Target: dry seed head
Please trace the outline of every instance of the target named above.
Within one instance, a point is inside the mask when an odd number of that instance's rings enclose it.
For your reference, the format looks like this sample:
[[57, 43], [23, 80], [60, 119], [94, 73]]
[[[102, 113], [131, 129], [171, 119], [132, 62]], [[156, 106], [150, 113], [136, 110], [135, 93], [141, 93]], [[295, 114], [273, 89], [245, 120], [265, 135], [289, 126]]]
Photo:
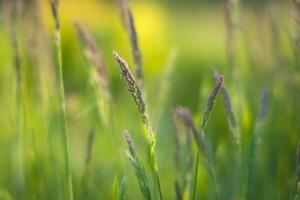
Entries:
[[126, 129], [124, 132], [124, 136], [126, 141], [128, 145], [129, 151], [132, 156], [136, 155], [136, 152], [134, 144], [132, 138], [130, 134]]
[[184, 122], [187, 127], [191, 129], [195, 139], [200, 149], [205, 150], [207, 147], [207, 142], [205, 137], [202, 132], [199, 132], [196, 128], [196, 127], [193, 122], [192, 116], [189, 110], [183, 107], [177, 107], [176, 110], [178, 114], [178, 115]]
[[227, 90], [223, 89], [222, 90], [222, 94], [225, 107], [227, 111], [228, 115], [229, 122], [232, 127], [233, 128], [237, 128], [237, 125], [235, 116], [232, 106]]
[[134, 19], [132, 15], [132, 13], [130, 9], [128, 9], [129, 26], [130, 32], [131, 46], [132, 44], [132, 51], [136, 67], [136, 75], [138, 79], [139, 80], [143, 80], [143, 76], [142, 61], [140, 49], [139, 50], [138, 38], [136, 30], [134, 26]]
[[293, 0], [292, 12], [292, 16], [295, 21], [299, 26], [300, 24], [300, 0]]
[[55, 25], [57, 31], [58, 30], [60, 29], [59, 17], [58, 12], [58, 0], [51, 0], [51, 8], [53, 17], [55, 21]]
[[187, 127], [191, 127], [191, 129], [194, 125], [192, 119], [192, 117], [190, 113], [186, 108], [182, 107], [177, 107], [176, 109], [176, 113], [182, 118], [184, 122]]
[[123, 79], [126, 81], [128, 88], [128, 89], [134, 100], [138, 108], [142, 118], [143, 124], [148, 127], [148, 117], [146, 112], [146, 108], [144, 99], [143, 99], [141, 91], [138, 85], [136, 80], [135, 80], [134, 76], [130, 70], [127, 63], [117, 52], [113, 51], [113, 55], [119, 64]]
[[92, 153], [92, 149], [95, 135], [95, 131], [93, 130], [91, 130], [88, 136], [88, 139], [86, 149], [86, 164], [87, 166], [90, 162]]
[[97, 82], [99, 83], [103, 90], [109, 93], [108, 88], [108, 81], [107, 74], [100, 50], [98, 48], [96, 42], [92, 36], [84, 26], [77, 22], [75, 22], [75, 27], [77, 31], [78, 35], [84, 46], [86, 56], [96, 68], [96, 69], [98, 73], [96, 79], [97, 77]]
[[132, 52], [136, 69], [136, 74], [137, 80], [141, 85], [139, 86], [143, 87], [144, 82], [144, 78], [142, 62], [142, 58], [141, 53], [138, 42], [138, 37], [134, 23], [134, 19], [132, 13], [132, 12], [128, 4], [127, 0], [119, 0], [120, 9], [123, 22], [129, 34], [129, 36], [131, 44]]
[[128, 27], [127, 24], [128, 23], [127, 20], [127, 15], [128, 5], [127, 0], [120, 0], [118, 1], [120, 8], [120, 9], [122, 20], [123, 23], [126, 28]]
[[[231, 127], [233, 128], [237, 128], [237, 124], [235, 115], [233, 109], [231, 101], [228, 93], [225, 87], [222, 87], [221, 90], [222, 95], [223, 99], [224, 105], [225, 108], [228, 116], [228, 120]], [[217, 70], [213, 67], [211, 68], [212, 72], [215, 79], [216, 79], [220, 76]]]
[[269, 97], [269, 89], [266, 87], [265, 87], [262, 92], [260, 105], [259, 118], [260, 121], [264, 119], [266, 115], [268, 107]]
[[203, 131], [206, 126], [210, 116], [210, 114], [215, 103], [216, 98], [219, 91], [223, 86], [224, 81], [224, 77], [222, 75], [217, 77], [216, 82], [212, 90], [208, 99], [208, 100], [203, 116], [202, 124], [201, 127]]
[[192, 117], [188, 109], [187, 109], [183, 107], [179, 107], [176, 109], [178, 113], [178, 116], [182, 118], [186, 126], [190, 128], [191, 130], [198, 147], [201, 151], [204, 157], [205, 163], [208, 170], [211, 175], [213, 176], [212, 170], [213, 172], [212, 161], [211, 152], [208, 141], [203, 133], [203, 132], [197, 130], [193, 122]]
[[179, 131], [178, 120], [177, 122], [178, 115], [176, 109], [172, 109], [171, 114], [171, 120], [173, 125], [175, 129], [174, 140], [176, 149], [175, 147], [175, 159], [176, 163], [179, 163], [180, 159], [179, 151], [180, 149], [180, 144]]

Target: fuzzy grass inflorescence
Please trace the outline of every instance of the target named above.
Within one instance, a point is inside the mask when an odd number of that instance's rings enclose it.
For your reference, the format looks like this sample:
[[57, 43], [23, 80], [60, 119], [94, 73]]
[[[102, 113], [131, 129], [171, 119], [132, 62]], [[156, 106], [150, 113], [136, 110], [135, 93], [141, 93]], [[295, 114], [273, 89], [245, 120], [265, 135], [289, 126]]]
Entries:
[[84, 169], [82, 177], [82, 196], [83, 198], [88, 195], [87, 194], [89, 187], [90, 178], [91, 170], [91, 165], [92, 153], [94, 144], [95, 136], [95, 131], [93, 130], [91, 130], [88, 135], [86, 147], [85, 158]]
[[[127, 63], [118, 53], [114, 51], [113, 54], [113, 55], [119, 64], [121, 72], [123, 78], [126, 82], [128, 87], [128, 89], [136, 104], [141, 115], [142, 121], [144, 125], [148, 128], [150, 128], [149, 126], [149, 122], [148, 115], [146, 111], [146, 105], [140, 89], [136, 80]], [[150, 134], [152, 132], [151, 130]]]
[[[192, 178], [193, 158], [192, 142], [192, 138], [191, 134], [188, 134], [189, 128], [185, 126], [181, 127], [179, 123], [180, 117], [176, 107], [171, 112], [171, 118], [172, 124], [174, 127], [174, 144], [175, 146], [174, 163], [178, 172], [179, 176], [181, 175], [184, 177], [182, 182], [180, 178], [176, 179], [174, 184], [175, 188], [176, 195], [179, 200], [179, 196], [188, 195], [190, 190]], [[183, 142], [184, 139], [184, 144]]]
[[107, 94], [105, 95], [110, 95], [110, 93], [108, 89], [108, 79], [106, 70], [102, 55], [98, 47], [96, 42], [92, 36], [84, 26], [78, 22], [76, 22], [75, 25], [76, 30], [82, 44], [84, 48], [84, 52], [87, 59], [88, 58], [95, 68], [97, 72], [97, 76], [95, 78], [104, 92]]
[[194, 176], [194, 181], [192, 194], [191, 198], [196, 200], [197, 183], [200, 153], [201, 152], [204, 158], [205, 165], [208, 171], [214, 182], [218, 200], [220, 197], [219, 188], [216, 175], [215, 168], [214, 168], [212, 152], [210, 145], [204, 134], [205, 129], [208, 122], [214, 105], [216, 100], [217, 95], [219, 91], [223, 86], [224, 80], [224, 76], [219, 76], [216, 78], [216, 82], [210, 93], [203, 115], [201, 126], [200, 126], [202, 130], [198, 131], [193, 121], [191, 113], [186, 108], [182, 107], [178, 107], [175, 111], [180, 118], [182, 119], [185, 124], [192, 132], [194, 138], [198, 147], [196, 159], [196, 164]]
[[141, 192], [146, 200], [150, 200], [152, 199], [150, 189], [150, 185], [148, 177], [146, 173], [146, 171], [136, 151], [132, 138], [130, 134], [126, 129], [124, 132], [124, 136], [126, 141], [128, 145], [128, 149], [130, 150], [126, 151], [126, 153], [127, 156], [131, 162], [133, 167], [134, 168], [136, 177], [137, 177]]
[[149, 117], [147, 112], [146, 105], [145, 101], [143, 97], [142, 92], [132, 72], [131, 72], [127, 63], [118, 53], [114, 51], [113, 55], [118, 63], [120, 68], [121, 72], [123, 78], [127, 84], [128, 89], [134, 101], [137, 106], [141, 116], [142, 122], [143, 125], [145, 129], [149, 145], [149, 154], [151, 166], [152, 171], [154, 175], [154, 179], [156, 180], [159, 197], [161, 199], [163, 199], [162, 194], [159, 175], [158, 170], [155, 152], [156, 139], [155, 134], [150, 123]]
[[[191, 130], [195, 141], [198, 147], [197, 155], [196, 160], [196, 166], [194, 176], [194, 182], [192, 194], [191, 199], [196, 199], [197, 181], [199, 164], [200, 152], [202, 153], [205, 164], [206, 167], [210, 175], [215, 182], [216, 179], [215, 174], [215, 170], [213, 164], [213, 160], [211, 147], [209, 145], [208, 141], [205, 136], [203, 132], [197, 130], [197, 129], [193, 121], [192, 116], [188, 109], [187, 109], [183, 107], [178, 107], [177, 106], [176, 111], [178, 115], [183, 121], [186, 126]], [[217, 192], [218, 197], [219, 195], [218, 186], [216, 186]]]
[[[241, 137], [240, 128], [236, 118], [236, 115], [228, 92], [224, 84], [221, 90], [222, 98], [225, 110], [226, 110], [227, 117], [227, 121], [231, 132], [234, 144], [234, 150], [235, 160], [237, 164], [238, 165], [234, 168], [238, 173], [239, 185], [241, 196], [245, 195], [243, 193], [245, 189], [242, 165], [242, 150]], [[213, 66], [212, 68], [212, 72], [215, 79], [219, 78], [219, 72]]]
[[134, 58], [136, 77], [140, 87], [141, 87], [142, 90], [144, 86], [144, 76], [141, 52], [138, 41], [138, 35], [135, 27], [133, 15], [127, 0], [119, 0], [119, 2], [121, 13], [122, 20], [125, 27], [128, 32], [128, 33], [130, 40], [132, 51], [133, 58]]
[[75, 25], [78, 37], [81, 42], [86, 60], [91, 64], [91, 67], [88, 67], [88, 70], [90, 82], [94, 90], [95, 95], [97, 100], [98, 112], [104, 124], [108, 125], [110, 118], [110, 122], [114, 127], [113, 116], [113, 108], [112, 95], [109, 89], [109, 82], [107, 72], [102, 54], [90, 32], [81, 24], [78, 22], [76, 22]]

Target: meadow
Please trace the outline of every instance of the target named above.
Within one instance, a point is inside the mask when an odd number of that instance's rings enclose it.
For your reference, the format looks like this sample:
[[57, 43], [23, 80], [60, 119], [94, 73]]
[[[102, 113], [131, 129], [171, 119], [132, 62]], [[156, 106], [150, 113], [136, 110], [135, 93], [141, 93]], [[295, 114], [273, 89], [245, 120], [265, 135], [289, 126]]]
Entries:
[[158, 200], [167, 199], [186, 200], [207, 199], [211, 200], [300, 199], [300, 94], [300, 0], [283, 1], [269, 0], [258, 1], [226, 0], [203, 1], [189, 0], [12, 0], [0, 0], [0, 106], [0, 200], [19, 199], [135, 199]]

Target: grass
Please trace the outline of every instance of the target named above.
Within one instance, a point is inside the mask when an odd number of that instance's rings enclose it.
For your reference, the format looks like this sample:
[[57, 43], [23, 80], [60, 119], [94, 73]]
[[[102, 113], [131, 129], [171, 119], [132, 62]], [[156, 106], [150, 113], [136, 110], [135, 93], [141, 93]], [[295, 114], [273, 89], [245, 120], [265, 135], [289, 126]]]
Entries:
[[[297, 0], [284, 3], [271, 2], [251, 4], [234, 0], [226, 0], [221, 4], [207, 5], [203, 3], [167, 3], [144, 1], [140, 2], [121, 0], [117, 2], [77, 1], [71, 6], [65, 1], [50, 0], [45, 2], [33, 1], [20, 2], [4, 0], [0, 20], [0, 41], [3, 45], [0, 49], [0, 103], [3, 109], [0, 115], [0, 158], [0, 199], [167, 199], [187, 200], [204, 199], [299, 199], [299, 136], [300, 130], [299, 119], [300, 80], [298, 55], [299, 21], [299, 4]], [[88, 16], [97, 16], [97, 23]]]
[[61, 108], [61, 116], [63, 132], [64, 150], [64, 154], [66, 165], [65, 163], [65, 168], [66, 180], [68, 189], [67, 194], [67, 198], [72, 200], [73, 198], [73, 189], [71, 169], [70, 162], [69, 143], [68, 126], [66, 112], [65, 92], [64, 90], [63, 69], [61, 43], [60, 25], [58, 9], [58, 4], [57, 0], [51, 0], [51, 5], [52, 13], [55, 25], [55, 43], [56, 47], [57, 57], [59, 72], [59, 89]]

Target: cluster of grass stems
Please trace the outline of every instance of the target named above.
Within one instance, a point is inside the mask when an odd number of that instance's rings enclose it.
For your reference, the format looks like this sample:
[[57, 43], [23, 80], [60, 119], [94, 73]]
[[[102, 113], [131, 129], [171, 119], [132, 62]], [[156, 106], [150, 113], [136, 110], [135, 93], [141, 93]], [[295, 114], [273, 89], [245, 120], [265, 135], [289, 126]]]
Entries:
[[[175, 155], [173, 160], [177, 163], [185, 162], [183, 169], [179, 166], [175, 169], [184, 176], [182, 184], [177, 176], [174, 185], [174, 194], [177, 200], [188, 199], [194, 200], [198, 199], [199, 183], [199, 172], [201, 157], [214, 186], [215, 194], [214, 199], [222, 199], [221, 187], [218, 177], [218, 167], [215, 160], [215, 152], [207, 136], [207, 127], [219, 92], [227, 115], [227, 120], [234, 146], [234, 158], [235, 162], [234, 169], [237, 173], [239, 186], [236, 196], [240, 199], [251, 199], [251, 194], [257, 159], [261, 149], [264, 130], [264, 122], [268, 111], [269, 91], [267, 86], [262, 90], [260, 105], [249, 149], [242, 143], [240, 126], [228, 91], [225, 86], [224, 77], [213, 67], [212, 72], [215, 83], [208, 97], [203, 114], [201, 116], [201, 123], [197, 126], [189, 109], [182, 106], [178, 106], [172, 109], [171, 116], [174, 127]], [[114, 51], [113, 55], [119, 67], [121, 75], [124, 80], [141, 117], [141, 132], [147, 141], [148, 163], [144, 163], [139, 155], [132, 136], [128, 130], [124, 130], [124, 137], [129, 149], [125, 152], [133, 168], [142, 195], [146, 200], [157, 199], [162, 200], [164, 190], [159, 172], [158, 161], [156, 154], [156, 131], [160, 117], [159, 113], [151, 120], [146, 99], [145, 81], [142, 60], [142, 54], [139, 46], [137, 33], [134, 23], [133, 15], [127, 0], [119, 0], [122, 21], [130, 39], [135, 69], [134, 74], [124, 58]], [[99, 117], [105, 126], [111, 125], [115, 143], [117, 134], [114, 125], [113, 96], [109, 89], [109, 80], [104, 60], [100, 50], [91, 33], [79, 22], [74, 23], [87, 69], [89, 78], [97, 104]], [[17, 31], [17, 15], [13, 10], [13, 3], [5, 1], [8, 12], [12, 45], [15, 53], [14, 60], [16, 79], [16, 137], [18, 152], [18, 170], [17, 177], [22, 180], [15, 179], [18, 197], [24, 196], [26, 191], [22, 152], [24, 148], [24, 135], [22, 131], [25, 116], [22, 102], [24, 99], [23, 80]], [[50, 4], [54, 23], [54, 38], [58, 72], [59, 98], [59, 118], [61, 122], [62, 141], [63, 141], [65, 167], [64, 171], [67, 188], [65, 196], [66, 199], [73, 199], [73, 190], [69, 144], [69, 136], [63, 75], [63, 65], [61, 45], [60, 23], [58, 5], [58, 0], [50, 0]], [[235, 60], [236, 60], [235, 37], [238, 24], [238, 1], [232, 0], [225, 0], [225, 18], [227, 26], [227, 54], [229, 66], [236, 67]], [[95, 130], [90, 130], [86, 146], [84, 169], [81, 180], [81, 199], [88, 197], [91, 168], [92, 151], [95, 138]], [[159, 96], [158, 111], [163, 107], [169, 85], [169, 77], [172, 73], [176, 53], [173, 52], [170, 57], [171, 63], [165, 74], [166, 78], [162, 88], [163, 93]], [[121, 200], [126, 199], [126, 179], [124, 175], [119, 176], [117, 172], [114, 185], [118, 189], [114, 189], [115, 198]], [[295, 182], [295, 199], [299, 198], [300, 166], [299, 146], [298, 144], [297, 167], [297, 176]], [[294, 0], [295, 21], [299, 24], [299, 2]], [[299, 53], [299, 38], [295, 38], [295, 51]], [[192, 137], [197, 147], [195, 160], [192, 145]], [[246, 151], [249, 155], [245, 165], [243, 156]], [[181, 150], [188, 159], [182, 160]], [[184, 127], [180, 127], [180, 121], [184, 123]], [[184, 132], [184, 140], [180, 132]], [[150, 172], [146, 166], [150, 165]], [[152, 121], [156, 122], [153, 126]]]

